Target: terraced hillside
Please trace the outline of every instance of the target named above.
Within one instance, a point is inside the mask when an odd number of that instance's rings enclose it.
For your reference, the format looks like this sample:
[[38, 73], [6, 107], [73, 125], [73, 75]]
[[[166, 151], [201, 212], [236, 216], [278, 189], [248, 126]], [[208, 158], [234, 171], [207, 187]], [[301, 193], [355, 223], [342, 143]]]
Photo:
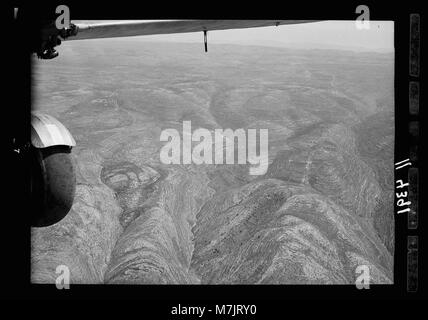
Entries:
[[[99, 40], [88, 42], [65, 43], [58, 58], [51, 61], [34, 61], [35, 109], [56, 116], [70, 129], [78, 144], [73, 150], [77, 171], [77, 194], [72, 210], [66, 218], [54, 226], [32, 230], [32, 282], [55, 282], [57, 265], [68, 265], [72, 283], [198, 284], [228, 283], [323, 284], [355, 283], [357, 265], [368, 265], [373, 283], [392, 283], [394, 242], [392, 197], [394, 125], [393, 103], [393, 56], [385, 54], [356, 54], [344, 51], [314, 51], [223, 45], [212, 45], [207, 55], [195, 44], [140, 43], [136, 40]], [[249, 164], [163, 164], [159, 157], [163, 143], [159, 137], [163, 129], [182, 129], [183, 121], [191, 121], [192, 129], [269, 129], [269, 167], [263, 175], [249, 175]]]

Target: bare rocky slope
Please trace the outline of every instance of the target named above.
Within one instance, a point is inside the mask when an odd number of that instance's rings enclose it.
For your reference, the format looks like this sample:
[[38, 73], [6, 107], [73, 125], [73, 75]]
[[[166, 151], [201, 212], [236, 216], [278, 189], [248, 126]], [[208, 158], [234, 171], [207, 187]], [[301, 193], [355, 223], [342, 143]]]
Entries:
[[[393, 116], [393, 61], [390, 54], [358, 54], [342, 51], [311, 51], [224, 45], [212, 45], [209, 54], [202, 53], [199, 45], [189, 44], [136, 43], [129, 40], [101, 40], [93, 42], [67, 43], [61, 46], [61, 55], [51, 62], [37, 61], [34, 68], [35, 88], [35, 109], [56, 116], [70, 129], [78, 144], [73, 151], [77, 169], [77, 194], [72, 210], [66, 218], [54, 226], [32, 230], [32, 281], [38, 283], [55, 282], [57, 265], [68, 265], [72, 283], [194, 284], [240, 283], [309, 284], [331, 284], [354, 283], [357, 265], [369, 265], [373, 283], [392, 283], [394, 250], [392, 198], [394, 125]], [[166, 165], [160, 162], [159, 153], [164, 143], [159, 140], [160, 132], [167, 128], [181, 129], [184, 120], [192, 121], [192, 129], [239, 128], [269, 128], [269, 168], [263, 176], [249, 176], [247, 165]]]

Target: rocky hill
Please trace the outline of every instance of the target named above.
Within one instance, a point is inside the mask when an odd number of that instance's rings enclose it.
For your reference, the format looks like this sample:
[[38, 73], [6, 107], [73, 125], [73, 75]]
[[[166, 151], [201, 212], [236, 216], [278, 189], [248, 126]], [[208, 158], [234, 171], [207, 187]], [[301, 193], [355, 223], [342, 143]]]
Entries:
[[[355, 283], [357, 265], [368, 265], [373, 283], [393, 283], [393, 231], [393, 60], [386, 54], [358, 54], [342, 51], [312, 51], [226, 45], [212, 45], [208, 55], [192, 44], [134, 43], [128, 40], [100, 40], [92, 42], [64, 43], [60, 57], [51, 61], [36, 61], [34, 67], [35, 109], [58, 117], [70, 130], [78, 143], [73, 152], [77, 170], [77, 194], [72, 210], [66, 218], [54, 226], [32, 230], [32, 281], [38, 283], [55, 282], [57, 265], [66, 265], [71, 269], [71, 283], [194, 284], [240, 283], [251, 284], [330, 284]], [[192, 121], [192, 128], [269, 129], [269, 168], [263, 176], [248, 175], [248, 165], [163, 164], [158, 157], [164, 143], [158, 140], [163, 129], [172, 128], [181, 131], [183, 121]]]

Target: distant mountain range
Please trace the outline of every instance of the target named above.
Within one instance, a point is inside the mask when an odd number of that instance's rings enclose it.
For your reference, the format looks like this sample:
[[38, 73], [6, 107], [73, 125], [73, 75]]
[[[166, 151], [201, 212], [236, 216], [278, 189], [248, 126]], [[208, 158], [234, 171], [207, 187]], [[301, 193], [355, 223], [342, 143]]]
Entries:
[[[248, 46], [253, 46], [276, 47], [281, 48], [309, 50], [315, 49], [322, 50], [335, 50], [370, 53], [394, 53], [394, 48], [372, 48], [360, 46], [352, 46], [340, 45], [332, 43], [326, 43], [322, 42], [318, 43], [312, 42], [290, 42], [270, 40], [260, 39], [256, 39], [252, 42], [244, 41], [227, 40], [217, 41], [213, 40], [209, 41], [208, 45], [214, 44], [224, 44]], [[183, 43], [200, 43], [196, 41], [185, 41], [169, 40], [166, 38], [157, 39], [153, 37], [148, 36], [146, 37], [122, 39], [119, 41], [135, 41], [152, 42], [160, 42]]]

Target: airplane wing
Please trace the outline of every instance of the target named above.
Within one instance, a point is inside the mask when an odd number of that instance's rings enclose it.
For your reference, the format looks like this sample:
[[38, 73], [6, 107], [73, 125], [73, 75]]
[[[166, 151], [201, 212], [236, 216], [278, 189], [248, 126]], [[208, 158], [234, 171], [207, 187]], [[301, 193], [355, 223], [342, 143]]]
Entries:
[[54, 22], [48, 24], [41, 30], [39, 40], [32, 50], [40, 59], [52, 59], [58, 56], [58, 52], [53, 48], [61, 43], [61, 40], [79, 40], [105, 38], [139, 36], [161, 34], [204, 32], [205, 51], [207, 51], [207, 42], [206, 31], [249, 28], [316, 22], [320, 20], [139, 20], [135, 21], [91, 22], [80, 22], [70, 23], [69, 28], [57, 29]]
[[73, 35], [66, 38], [66, 40], [77, 40], [103, 38], [136, 36], [162, 34], [183, 33], [208, 31], [217, 30], [235, 29], [261, 27], [316, 22], [316, 20], [159, 20], [155, 21], [145, 20], [139, 21], [110, 22], [102, 23], [73, 23], [77, 28]]

